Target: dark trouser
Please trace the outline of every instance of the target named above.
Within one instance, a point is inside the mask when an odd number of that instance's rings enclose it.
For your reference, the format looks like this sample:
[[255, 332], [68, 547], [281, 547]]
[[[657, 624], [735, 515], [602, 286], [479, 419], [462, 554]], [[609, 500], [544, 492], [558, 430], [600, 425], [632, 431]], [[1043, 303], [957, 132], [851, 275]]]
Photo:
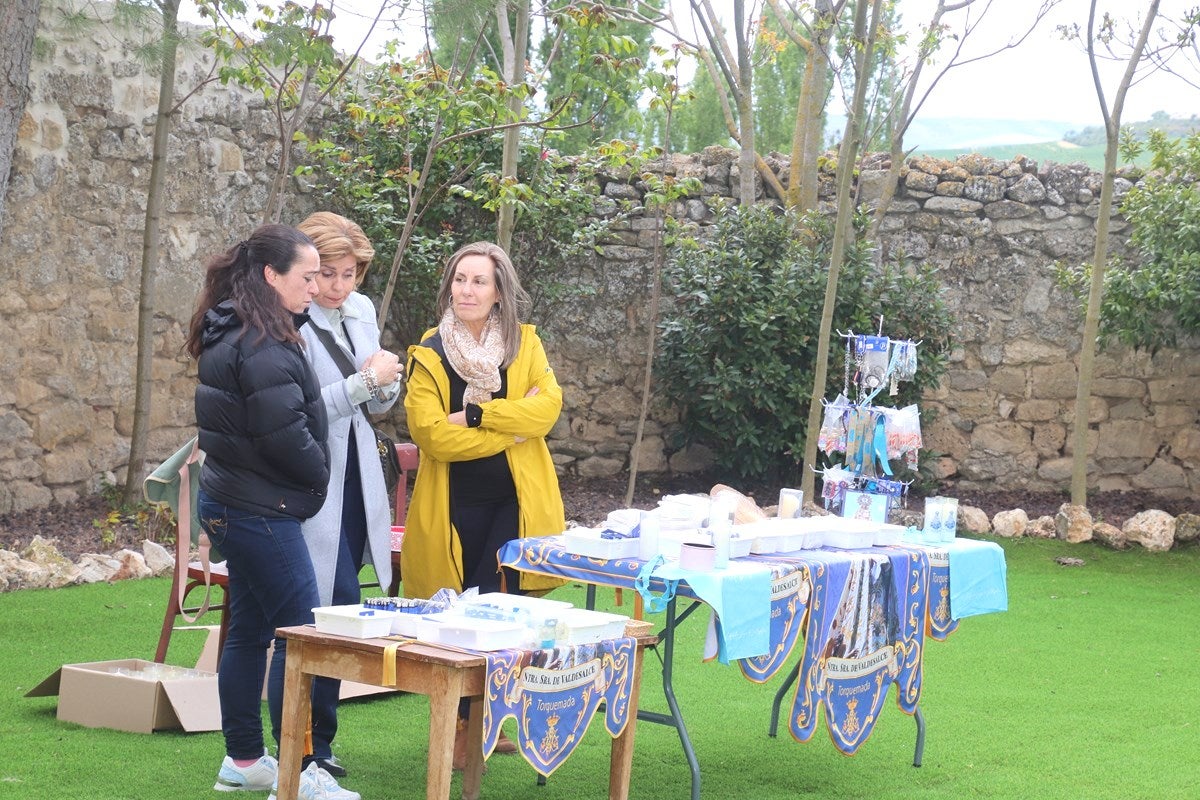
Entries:
[[[500, 590], [500, 571], [497, 561], [497, 552], [507, 542], [517, 538], [519, 531], [518, 503], [514, 500], [474, 505], [454, 505], [451, 510], [452, 522], [459, 536], [463, 559], [463, 590], [476, 586], [481, 594]], [[518, 589], [517, 572], [505, 569], [507, 589], [515, 594]]]
[[[451, 510], [452, 522], [459, 536], [463, 555], [463, 590], [476, 586], [481, 594], [500, 590], [500, 571], [497, 560], [497, 551], [507, 542], [518, 537], [519, 529], [518, 503], [514, 500], [474, 505], [454, 505]], [[519, 593], [519, 575], [506, 567], [504, 571], [508, 592]], [[469, 700], [464, 697], [459, 706], [459, 718], [466, 719], [469, 713]]]
[[[264, 747], [261, 712], [261, 693], [266, 670], [267, 650], [276, 628], [313, 623], [312, 608], [319, 604], [314, 571], [297, 519], [264, 517], [217, 502], [201, 490], [198, 496], [198, 512], [203, 527], [226, 560], [229, 576], [229, 626], [219, 666], [218, 688], [227, 756], [236, 759], [256, 759], [263, 755]], [[281, 716], [286, 640], [274, 638], [275, 651], [268, 680], [268, 705], [277, 743]]]

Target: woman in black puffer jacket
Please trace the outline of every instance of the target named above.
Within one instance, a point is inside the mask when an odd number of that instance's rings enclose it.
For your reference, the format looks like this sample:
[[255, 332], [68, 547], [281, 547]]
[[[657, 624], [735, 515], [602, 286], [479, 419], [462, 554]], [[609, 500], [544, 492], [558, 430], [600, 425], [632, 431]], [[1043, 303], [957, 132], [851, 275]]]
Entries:
[[[281, 719], [286, 640], [273, 637], [276, 628], [313, 622], [312, 608], [319, 605], [314, 571], [299, 525], [322, 507], [328, 483], [327, 420], [321, 393], [304, 353], [299, 327], [307, 321], [306, 309], [316, 292], [319, 256], [310, 238], [285, 225], [263, 225], [244, 241], [208, 262], [203, 289], [192, 318], [186, 349], [198, 361], [200, 383], [194, 396], [200, 447], [205, 453], [198, 498], [199, 521], [227, 561], [229, 577], [229, 627], [220, 662], [218, 685], [226, 753], [214, 788], [223, 791], [273, 789], [278, 764], [265, 750], [260, 707], [268, 646], [274, 638], [275, 651], [268, 683], [268, 705], [277, 743]], [[358, 795], [332, 786], [322, 786], [321, 795], [357, 800]], [[303, 780], [333, 781], [328, 775], [305, 774]], [[314, 702], [313, 707], [336, 707], [336, 697], [332, 704]]]

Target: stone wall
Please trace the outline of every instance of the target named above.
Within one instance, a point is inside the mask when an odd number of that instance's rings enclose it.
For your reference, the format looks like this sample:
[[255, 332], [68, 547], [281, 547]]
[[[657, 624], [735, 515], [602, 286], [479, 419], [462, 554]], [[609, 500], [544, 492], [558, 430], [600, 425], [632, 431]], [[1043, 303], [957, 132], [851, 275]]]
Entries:
[[[16, 342], [0, 365], [0, 513], [71, 501], [123, 473], [131, 430], [140, 255], [157, 81], [105, 25], [66, 26], [56, 6], [47, 4], [31, 76], [33, 96], [21, 128], [0, 255], [7, 291], [0, 296], [0, 320]], [[941, 268], [948, 302], [958, 317], [951, 367], [942, 388], [924, 400], [938, 414], [926, 432], [926, 448], [941, 453], [939, 475], [977, 486], [1050, 487], [1067, 483], [1079, 327], [1071, 299], [1054, 285], [1053, 261], [1082, 262], [1091, 255], [1100, 178], [1085, 167], [963, 157], [954, 162], [913, 159], [884, 228], [880, 247], [935, 263]], [[270, 115], [259, 100], [234, 88], [208, 84], [183, 105], [172, 135], [158, 293], [151, 458], [163, 458], [191, 434], [194, 367], [180, 350], [205, 256], [243, 237], [260, 219], [277, 153]], [[628, 467], [640, 401], [655, 221], [636, 217], [618, 223], [617, 239], [593, 262], [579, 265], [577, 279], [590, 291], [538, 314], [550, 354], [566, 393], [566, 406], [551, 445], [562, 472], [588, 476], [618, 474]], [[1117, 351], [1099, 356], [1093, 414], [1094, 484], [1103, 489], [1146, 487], [1184, 495], [1200, 488], [1197, 386], [1200, 351], [1191, 348], [1151, 355]], [[668, 170], [704, 181], [704, 195], [679, 203], [673, 213], [704, 228], [714, 196], [730, 196], [737, 185], [736, 156], [712, 147], [701, 154], [671, 157]], [[705, 449], [672, 450], [679, 415], [667, 398], [654, 398], [639, 469], [688, 471], [712, 462]], [[194, 44], [183, 53], [177, 86], [180, 95], [193, 90], [212, 67], [207, 53]], [[639, 198], [639, 186], [615, 179], [601, 184], [596, 213], [612, 214], [618, 200]], [[293, 185], [284, 221], [298, 221], [313, 205], [302, 186]], [[864, 200], [877, 193], [882, 172], [867, 168], [859, 181]], [[1113, 252], [1122, 252], [1124, 221], [1114, 219]], [[822, 201], [829, 205], [833, 176], [824, 175]], [[391, 422], [403, 430], [402, 413]]]
[[[955, 312], [954, 349], [941, 387], [924, 398], [927, 450], [939, 453], [936, 474], [969, 487], [1057, 488], [1068, 486], [1080, 331], [1075, 299], [1055, 285], [1054, 262], [1083, 263], [1092, 257], [1101, 177], [1083, 165], [1041, 164], [1021, 158], [1008, 162], [967, 154], [953, 161], [913, 158], [905, 166], [900, 189], [880, 232], [883, 257], [901, 252], [939, 267], [948, 306]], [[650, 253], [655, 235], [653, 220], [636, 218], [619, 224], [621, 243], [607, 248], [600, 268], [580, 280], [594, 284], [594, 293], [562, 329], [557, 366], [571, 397], [570, 440], [556, 448], [582, 474], [607, 474], [626, 463], [640, 397]], [[1186, 349], [1148, 354], [1119, 349], [1098, 354], [1090, 419], [1090, 484], [1104, 490], [1151, 489], [1175, 496], [1189, 496], [1200, 487], [1200, 405], [1194, 388], [1200, 384], [1200, 352], [1193, 341]], [[702, 180], [706, 197], [680, 201], [671, 213], [704, 226], [711, 218], [710, 199], [732, 196], [738, 184], [736, 153], [711, 147], [701, 154], [670, 157], [667, 172]], [[655, 404], [640, 467], [649, 470], [690, 470], [711, 462], [713, 453], [668, 449], [677, 415], [661, 397]], [[878, 197], [886, 162], [877, 157], [860, 172], [860, 197], [867, 203]], [[601, 212], [615, 208], [616, 199], [638, 199], [638, 187], [616, 179], [602, 186]], [[1131, 257], [1125, 245], [1128, 223], [1116, 216], [1111, 220], [1110, 255]], [[833, 175], [821, 175], [822, 210], [833, 214]], [[787, 174], [785, 159], [767, 158], [781, 179]], [[1118, 197], [1132, 186], [1120, 176], [1115, 183]]]

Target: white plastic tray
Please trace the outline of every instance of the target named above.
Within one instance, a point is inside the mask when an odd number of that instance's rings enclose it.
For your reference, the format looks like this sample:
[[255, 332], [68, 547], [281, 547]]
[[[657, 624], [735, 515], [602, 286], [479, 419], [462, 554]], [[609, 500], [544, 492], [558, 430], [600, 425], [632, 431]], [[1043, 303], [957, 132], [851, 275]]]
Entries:
[[530, 633], [525, 626], [500, 621], [471, 618], [452, 612], [421, 617], [416, 624], [416, 638], [423, 641], [443, 644], [475, 650], [487, 651], [523, 647], [529, 645]]
[[638, 556], [639, 538], [627, 538], [605, 539], [601, 538], [599, 532], [592, 529], [576, 529], [563, 533], [564, 547], [570, 553], [590, 558], [610, 560], [618, 558], [630, 558]]
[[595, 643], [605, 639], [617, 638], [624, 635], [625, 626], [629, 619], [625, 616], [585, 609], [572, 608], [564, 612], [560, 618], [565, 630], [565, 640], [558, 643], [570, 645]]
[[399, 612], [382, 609], [367, 608], [360, 604], [312, 608], [317, 630], [321, 632], [362, 639], [384, 637], [391, 634], [393, 622]]

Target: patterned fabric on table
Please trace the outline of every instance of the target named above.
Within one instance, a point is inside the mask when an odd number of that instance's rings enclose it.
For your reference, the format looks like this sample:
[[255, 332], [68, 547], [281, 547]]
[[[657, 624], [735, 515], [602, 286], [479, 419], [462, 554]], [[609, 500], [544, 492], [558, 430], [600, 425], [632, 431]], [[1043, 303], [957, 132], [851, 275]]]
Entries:
[[826, 724], [836, 748], [850, 756], [867, 740], [881, 711], [891, 684], [898, 685], [898, 706], [907, 713], [914, 714], [920, 697], [925, 624], [927, 614], [929, 563], [924, 552], [890, 549], [849, 554], [829, 551], [806, 551], [812, 588], [805, 647], [789, 724], [794, 738], [807, 742], [816, 730], [819, 707], [824, 709]]
[[744, 676], [755, 683], [765, 683], [786, 663], [802, 633], [812, 583], [805, 565], [795, 571], [774, 577], [771, 586], [770, 619], [770, 649], [765, 655], [741, 659], [737, 662]]
[[623, 732], [631, 711], [629, 701], [637, 643], [634, 638], [620, 638], [591, 644], [540, 650], [503, 650], [484, 653], [487, 663], [483, 719], [483, 753], [487, 756], [494, 750], [504, 719], [511, 716], [518, 721], [517, 746], [525, 760], [541, 775], [548, 776], [567, 759], [581, 740], [601, 702], [605, 702], [605, 728], [615, 738]]
[[927, 634], [937, 641], [944, 641], [958, 628], [958, 620], [952, 616], [950, 598], [950, 579], [949, 558], [946, 550], [933, 547], [924, 548], [930, 567], [929, 590], [930, 588], [929, 611], [927, 618]]

